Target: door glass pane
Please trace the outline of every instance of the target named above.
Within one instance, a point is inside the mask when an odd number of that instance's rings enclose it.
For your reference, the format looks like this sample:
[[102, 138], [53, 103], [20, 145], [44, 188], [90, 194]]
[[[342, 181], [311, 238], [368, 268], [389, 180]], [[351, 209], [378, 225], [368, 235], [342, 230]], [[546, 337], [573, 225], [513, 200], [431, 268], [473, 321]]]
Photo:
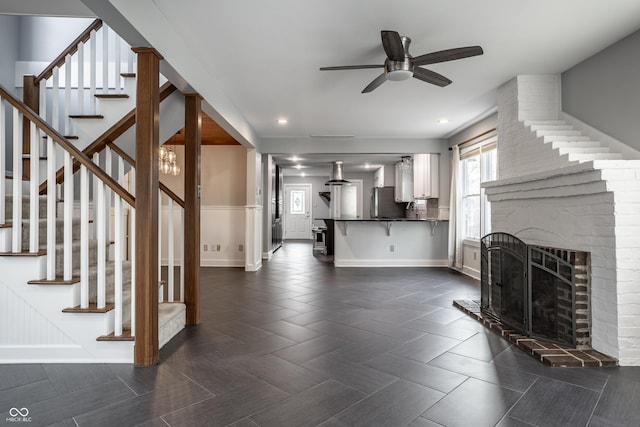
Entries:
[[290, 214], [294, 215], [299, 214], [305, 214], [305, 192], [298, 190], [291, 190], [290, 195]]

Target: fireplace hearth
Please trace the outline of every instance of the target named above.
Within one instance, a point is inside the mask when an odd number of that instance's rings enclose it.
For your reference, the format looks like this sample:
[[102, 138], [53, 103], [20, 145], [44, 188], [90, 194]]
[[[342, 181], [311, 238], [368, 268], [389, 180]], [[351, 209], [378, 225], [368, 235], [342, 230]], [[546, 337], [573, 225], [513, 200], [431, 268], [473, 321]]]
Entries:
[[481, 310], [484, 315], [491, 317], [524, 336], [543, 340], [549, 342], [580, 349], [590, 349], [588, 253], [570, 250], [529, 245], [512, 235], [505, 233], [493, 233], [484, 237], [481, 242]]

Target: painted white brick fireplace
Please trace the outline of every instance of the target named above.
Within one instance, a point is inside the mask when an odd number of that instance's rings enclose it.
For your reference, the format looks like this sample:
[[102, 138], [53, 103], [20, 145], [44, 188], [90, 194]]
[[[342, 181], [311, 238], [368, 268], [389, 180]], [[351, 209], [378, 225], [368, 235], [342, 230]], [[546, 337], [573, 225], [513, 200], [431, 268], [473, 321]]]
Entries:
[[640, 159], [640, 154], [635, 151], [613, 152], [611, 145], [592, 140], [561, 120], [560, 76], [519, 76], [500, 88], [498, 94], [498, 180], [484, 185], [491, 206], [493, 231], [510, 233], [530, 244], [590, 252], [592, 295], [591, 301], [592, 345], [594, 349], [619, 359], [620, 365], [640, 365], [640, 255]]

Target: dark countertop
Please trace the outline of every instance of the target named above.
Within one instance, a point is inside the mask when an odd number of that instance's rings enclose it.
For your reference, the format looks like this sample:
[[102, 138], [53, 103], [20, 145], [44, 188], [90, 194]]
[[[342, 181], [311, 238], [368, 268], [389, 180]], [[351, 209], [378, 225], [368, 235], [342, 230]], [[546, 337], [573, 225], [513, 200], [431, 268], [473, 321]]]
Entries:
[[330, 218], [316, 218], [316, 220], [331, 221], [337, 221], [360, 222], [435, 222], [448, 221], [448, 219], [429, 218], [425, 219], [409, 218], [381, 218], [359, 219], [352, 219]]

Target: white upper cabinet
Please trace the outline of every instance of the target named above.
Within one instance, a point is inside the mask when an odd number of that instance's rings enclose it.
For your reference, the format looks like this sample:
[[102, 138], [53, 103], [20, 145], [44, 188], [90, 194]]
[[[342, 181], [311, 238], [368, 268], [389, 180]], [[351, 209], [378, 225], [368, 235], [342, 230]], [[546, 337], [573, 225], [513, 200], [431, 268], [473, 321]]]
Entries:
[[439, 198], [439, 154], [431, 153], [427, 154], [413, 154], [413, 198], [418, 199]]

